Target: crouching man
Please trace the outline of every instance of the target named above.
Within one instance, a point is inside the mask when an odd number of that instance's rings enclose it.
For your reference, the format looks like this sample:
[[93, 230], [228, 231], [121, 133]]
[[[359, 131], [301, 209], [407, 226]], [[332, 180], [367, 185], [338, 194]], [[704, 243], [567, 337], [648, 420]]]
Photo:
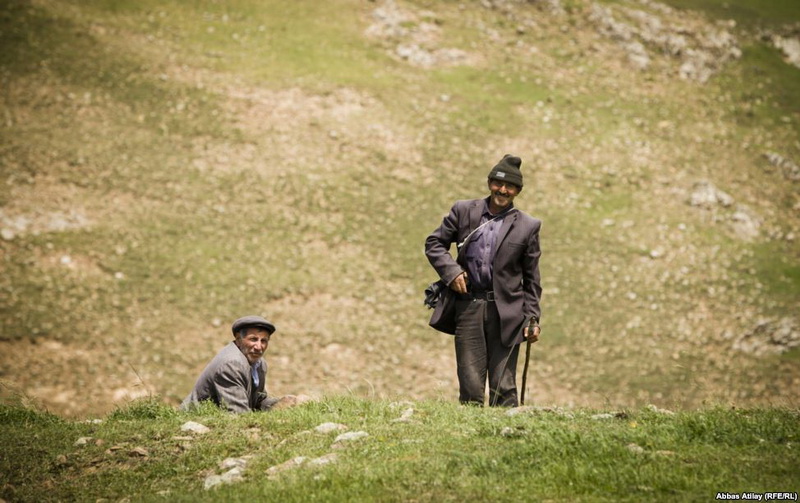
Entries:
[[192, 391], [181, 404], [181, 410], [189, 410], [197, 403], [208, 400], [233, 413], [240, 413], [286, 407], [308, 400], [309, 397], [288, 395], [282, 398], [269, 398], [265, 390], [267, 367], [263, 355], [268, 346], [270, 338], [276, 329], [275, 325], [260, 316], [250, 315], [236, 320], [232, 326], [234, 340], [221, 350], [204, 369], [196, 382]]

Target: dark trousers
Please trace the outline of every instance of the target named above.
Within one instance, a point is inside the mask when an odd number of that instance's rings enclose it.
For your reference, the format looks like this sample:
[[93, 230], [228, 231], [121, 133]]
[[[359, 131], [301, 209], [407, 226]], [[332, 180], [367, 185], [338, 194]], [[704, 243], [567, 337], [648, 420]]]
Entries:
[[455, 347], [461, 403], [484, 406], [485, 388], [488, 375], [489, 391], [489, 405], [514, 407], [518, 405], [516, 384], [515, 379], [519, 345], [510, 348], [503, 346], [500, 340], [500, 319], [495, 303], [483, 300], [457, 300], [456, 305], [456, 324]]

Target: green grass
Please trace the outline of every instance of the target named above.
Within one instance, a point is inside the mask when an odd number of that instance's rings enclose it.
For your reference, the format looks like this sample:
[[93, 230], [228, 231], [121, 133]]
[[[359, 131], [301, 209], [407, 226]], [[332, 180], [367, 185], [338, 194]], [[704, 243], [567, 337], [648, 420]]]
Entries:
[[[150, 399], [135, 402], [94, 424], [53, 420], [49, 415], [6, 404], [0, 410], [2, 498], [18, 501], [84, 498], [151, 500], [165, 496], [177, 501], [242, 501], [268, 497], [288, 501], [456, 501], [486, 499], [494, 501], [546, 500], [637, 501], [644, 499], [712, 499], [717, 492], [794, 490], [800, 481], [795, 469], [800, 459], [794, 448], [800, 434], [797, 409], [733, 409], [718, 407], [667, 415], [646, 409], [613, 411], [614, 418], [596, 419], [591, 416], [604, 411], [584, 409], [556, 409], [509, 416], [502, 410], [478, 409], [434, 401], [415, 402], [396, 407], [384, 401], [341, 396], [274, 413], [228, 416], [208, 406], [193, 414], [178, 413]], [[243, 482], [203, 491], [204, 476], [223, 471], [217, 466], [224, 458], [250, 455]], [[298, 456], [315, 457], [336, 451], [338, 462], [321, 468], [301, 467], [268, 479], [266, 469]], [[351, 431], [366, 431], [369, 436], [338, 449], [330, 448], [336, 433], [322, 434], [309, 431], [323, 422], [343, 423]], [[189, 419], [210, 426], [211, 432], [188, 441], [178, 427]], [[408, 406], [415, 410], [409, 422], [394, 422]], [[91, 437], [84, 446], [73, 445], [79, 437]], [[136, 447], [146, 450], [146, 456], [131, 454]]]

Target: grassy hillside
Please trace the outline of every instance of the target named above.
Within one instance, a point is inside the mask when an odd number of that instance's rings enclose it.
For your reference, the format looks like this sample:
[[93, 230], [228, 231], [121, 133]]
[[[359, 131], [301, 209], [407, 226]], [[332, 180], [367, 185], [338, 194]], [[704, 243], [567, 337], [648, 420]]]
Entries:
[[[0, 431], [4, 439], [0, 461], [1, 495], [11, 501], [118, 500], [143, 501], [248, 501], [259, 499], [290, 501], [619, 501], [668, 500], [713, 501], [719, 492], [731, 494], [798, 491], [798, 411], [794, 409], [724, 409], [673, 413], [659, 409], [597, 411], [588, 409], [524, 408], [509, 416], [506, 410], [485, 410], [430, 400], [413, 403], [340, 397], [268, 414], [249, 414], [236, 417], [209, 409], [193, 415], [176, 414], [175, 410], [147, 399], [115, 411], [100, 422], [75, 422], [20, 406], [0, 406]], [[210, 428], [204, 435], [181, 430], [189, 420]], [[212, 485], [215, 476], [238, 470], [233, 483]], [[339, 429], [328, 431], [318, 427], [329, 424]], [[342, 433], [356, 438], [337, 440]]]
[[[484, 196], [487, 171], [507, 152], [522, 156], [526, 183], [517, 206], [543, 220], [543, 339], [534, 349], [530, 392], [538, 404], [635, 407], [650, 403], [677, 409], [727, 401], [743, 406], [796, 405], [800, 388], [800, 244], [799, 192], [790, 167], [800, 161], [800, 69], [790, 65], [762, 32], [789, 35], [800, 14], [793, 3], [729, 1], [729, 13], [707, 2], [591, 2], [587, 0], [523, 2], [196, 1], [11, 0], [0, 5], [0, 107], [0, 376], [7, 389], [24, 392], [63, 416], [103, 414], [132, 397], [155, 393], [174, 405], [187, 393], [200, 368], [228, 339], [230, 321], [244, 314], [263, 314], [279, 326], [268, 355], [271, 392], [453, 398], [456, 391], [451, 339], [429, 329], [421, 292], [436, 277], [421, 252], [423, 242], [456, 199]], [[690, 205], [700, 181], [730, 196], [729, 204]], [[789, 162], [776, 166], [764, 154], [777, 154]]]

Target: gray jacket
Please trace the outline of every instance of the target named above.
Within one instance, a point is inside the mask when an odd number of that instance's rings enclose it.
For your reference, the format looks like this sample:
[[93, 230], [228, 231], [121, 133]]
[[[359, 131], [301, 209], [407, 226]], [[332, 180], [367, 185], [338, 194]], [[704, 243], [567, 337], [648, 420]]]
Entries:
[[196, 382], [192, 391], [181, 404], [182, 411], [191, 409], [192, 405], [207, 400], [211, 400], [217, 405], [235, 413], [241, 413], [260, 409], [262, 402], [266, 397], [265, 388], [266, 374], [267, 368], [266, 363], [262, 358], [259, 372], [259, 386], [254, 388], [251, 373], [251, 365], [235, 343], [231, 342], [220, 351], [204, 369]]
[[[497, 249], [493, 266], [493, 289], [501, 324], [501, 340], [507, 348], [523, 341], [523, 329], [531, 318], [540, 319], [540, 301], [542, 290], [540, 282], [539, 259], [541, 254], [539, 237], [542, 222], [520, 211], [515, 211], [504, 218], [497, 241]], [[476, 199], [456, 202], [440, 226], [426, 239], [425, 252], [429, 261], [444, 282], [449, 285], [456, 276], [467, 269], [462, 255], [456, 261], [449, 252], [452, 243], [461, 242], [473, 230], [479, 226], [485, 199]]]

